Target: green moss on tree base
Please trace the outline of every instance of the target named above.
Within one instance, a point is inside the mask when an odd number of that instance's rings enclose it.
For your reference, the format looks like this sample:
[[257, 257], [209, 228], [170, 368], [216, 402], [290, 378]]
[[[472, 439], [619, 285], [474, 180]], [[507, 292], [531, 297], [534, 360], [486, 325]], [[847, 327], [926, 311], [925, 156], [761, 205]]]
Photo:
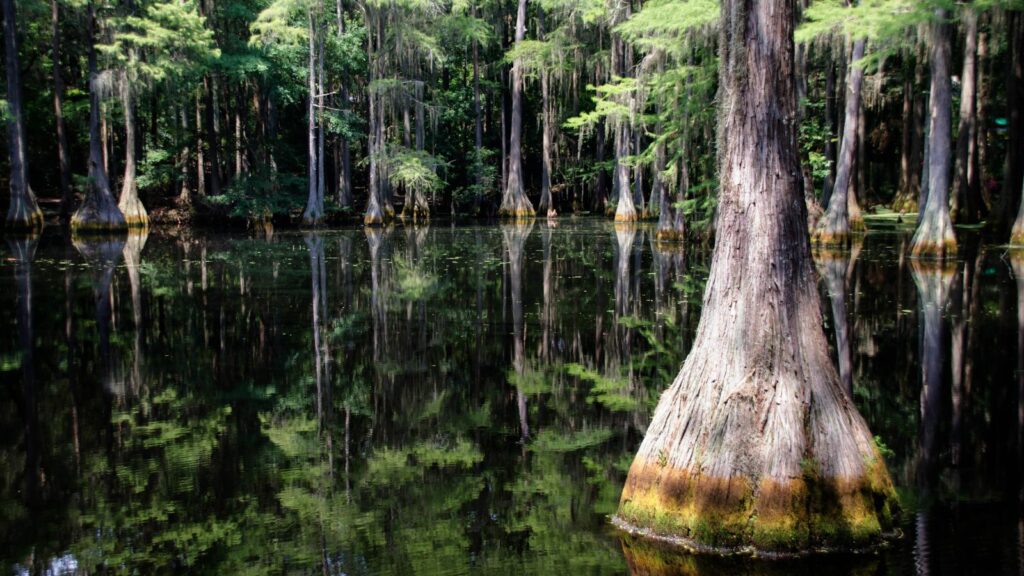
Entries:
[[14, 218], [10, 217], [6, 220], [4, 226], [7, 231], [26, 232], [34, 232], [42, 229], [44, 222], [42, 213], [38, 208], [28, 213]]
[[517, 209], [504, 209], [499, 211], [499, 216], [502, 218], [516, 220], [527, 220], [534, 219], [536, 216], [535, 211], [531, 208], [519, 208]]
[[660, 464], [633, 464], [643, 469], [632, 470], [621, 500], [618, 515], [619, 523], [633, 532], [667, 540], [680, 540], [696, 548], [712, 551], [738, 551], [794, 554], [817, 550], [863, 549], [879, 544], [892, 529], [899, 502], [884, 464], [878, 459], [870, 464], [862, 478], [821, 479], [810, 465], [801, 477], [783, 482], [765, 479], [755, 484], [744, 478], [723, 479], [693, 476], [684, 471], [665, 471]]
[[919, 241], [912, 244], [911, 249], [911, 256], [915, 258], [928, 259], [938, 259], [955, 258], [957, 253], [957, 244], [954, 238], [945, 240], [931, 241]]

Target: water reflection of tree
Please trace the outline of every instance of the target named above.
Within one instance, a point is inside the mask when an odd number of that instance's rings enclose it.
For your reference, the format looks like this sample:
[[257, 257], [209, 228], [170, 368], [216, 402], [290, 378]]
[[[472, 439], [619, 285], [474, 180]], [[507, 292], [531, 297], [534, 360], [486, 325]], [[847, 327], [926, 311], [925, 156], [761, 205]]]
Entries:
[[819, 273], [824, 280], [829, 298], [834, 328], [840, 380], [849, 396], [853, 397], [853, 370], [852, 347], [846, 301], [849, 283], [854, 276], [854, 271], [863, 243], [857, 242], [851, 248], [849, 252], [821, 250], [816, 255]]
[[[166, 566], [193, 572], [280, 572], [419, 573], [468, 565], [486, 569], [621, 571], [621, 555], [599, 529], [615, 505], [626, 457], [654, 388], [646, 391], [648, 364], [636, 369], [633, 401], [619, 406], [614, 398], [626, 381], [603, 367], [626, 362], [621, 356], [594, 361], [596, 344], [614, 339], [613, 311], [599, 307], [609, 331], [594, 333], [595, 283], [605, 287], [610, 298], [615, 275], [612, 235], [550, 234], [545, 268], [529, 264], [530, 238], [512, 242], [521, 260], [511, 340], [500, 321], [501, 257], [511, 254], [503, 236], [479, 231], [438, 229], [423, 234], [382, 232], [360, 242], [355, 234], [280, 235], [273, 241], [218, 236], [149, 240], [144, 250], [122, 249], [128, 268], [113, 268], [110, 284], [83, 281], [78, 268], [69, 268], [68, 317], [83, 320], [66, 334], [79, 338], [77, 368], [86, 392], [81, 402], [82, 477], [67, 474], [60, 490], [76, 497], [67, 508], [75, 528], [54, 539], [53, 550], [71, 550], [90, 573], [125, 565], [145, 573]], [[113, 366], [135, 379], [136, 347], [141, 385], [121, 402], [107, 393], [90, 393], [90, 372], [97, 354], [96, 293], [90, 294], [87, 314], [75, 294], [93, 284], [107, 293], [112, 315], [134, 320], [110, 325], [109, 344]], [[528, 403], [530, 440], [510, 454], [507, 443], [520, 441], [519, 392]], [[522, 377], [538, 386], [510, 389], [505, 379], [514, 369], [516, 339], [521, 343]], [[589, 366], [613, 384], [606, 395], [598, 381], [567, 372], [570, 364]], [[635, 319], [634, 335], [646, 331], [649, 311], [631, 301], [627, 316]], [[647, 269], [633, 267], [627, 276], [631, 295], [648, 279]], [[108, 263], [90, 255], [87, 279], [103, 279]], [[536, 310], [549, 333], [527, 329]], [[645, 337], [634, 341], [636, 356], [650, 348]], [[667, 322], [665, 339], [681, 337]], [[479, 376], [459, 368], [479, 364]], [[514, 288], [510, 257], [508, 288]], [[63, 415], [75, 404], [68, 395]]]

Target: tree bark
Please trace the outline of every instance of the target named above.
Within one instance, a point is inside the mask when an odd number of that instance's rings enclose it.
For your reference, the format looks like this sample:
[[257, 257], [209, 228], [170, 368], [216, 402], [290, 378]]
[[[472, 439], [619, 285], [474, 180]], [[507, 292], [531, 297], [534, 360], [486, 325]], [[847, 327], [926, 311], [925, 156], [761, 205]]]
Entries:
[[780, 551], [869, 545], [891, 526], [896, 499], [893, 485], [868, 428], [843, 389], [829, 357], [810, 249], [797, 145], [793, 65], [794, 0], [766, 0], [758, 3], [724, 0], [721, 7], [720, 36], [719, 204], [714, 252], [696, 340], [677, 378], [662, 396], [628, 476], [619, 507], [619, 525], [645, 528], [655, 535], [715, 549], [739, 547]]
[[65, 123], [63, 113], [63, 103], [64, 87], [61, 66], [59, 3], [55, 0], [51, 0], [51, 57], [53, 65], [54, 107], [60, 177], [59, 182], [59, 189], [61, 197], [60, 218], [62, 223], [66, 224], [70, 221], [73, 201], [71, 182], [70, 155]]
[[912, 255], [916, 257], [955, 257], [957, 247], [948, 207], [949, 182], [951, 167], [951, 42], [952, 28], [948, 21], [948, 12], [941, 8], [935, 11], [935, 20], [931, 27], [930, 63], [931, 69], [929, 150], [928, 155], [928, 191], [919, 223], [911, 244]]
[[105, 168], [103, 144], [100, 132], [100, 91], [95, 44], [96, 40], [95, 34], [96, 24], [94, 5], [91, 0], [88, 4], [88, 36], [89, 40], [88, 57], [90, 114], [89, 119], [90, 134], [89, 183], [84, 200], [72, 218], [71, 227], [73, 233], [103, 232], [126, 229], [127, 225], [125, 218], [114, 199]]
[[814, 235], [815, 242], [822, 245], [845, 247], [849, 245], [851, 238], [851, 228], [849, 206], [857, 144], [857, 136], [864, 71], [859, 62], [864, 58], [866, 39], [858, 38], [854, 43], [850, 62], [843, 131], [835, 182], [826, 211]]
[[977, 58], [978, 18], [974, 8], [968, 7], [963, 10], [962, 20], [964, 28], [964, 57], [961, 76], [961, 98], [959, 112], [958, 136], [957, 140], [950, 214], [951, 220], [957, 223], [972, 223], [978, 220], [977, 199], [972, 196], [978, 189], [974, 181], [977, 177], [976, 124], [977, 100]]
[[[508, 159], [508, 179], [499, 211], [500, 216], [512, 218], [529, 218], [535, 216], [535, 209], [524, 191], [522, 169], [522, 135], [524, 75], [521, 62], [517, 62], [512, 65], [511, 80], [511, 112]], [[518, 0], [518, 6], [515, 33], [516, 46], [525, 39], [525, 35], [527, 0]]]
[[6, 228], [13, 230], [38, 230], [42, 228], [43, 218], [34, 194], [28, 182], [28, 165], [24, 127], [20, 73], [20, 59], [18, 53], [16, 11], [14, 0], [1, 0], [4, 23], [4, 41], [7, 88], [7, 125], [10, 162], [10, 202], [6, 218]]

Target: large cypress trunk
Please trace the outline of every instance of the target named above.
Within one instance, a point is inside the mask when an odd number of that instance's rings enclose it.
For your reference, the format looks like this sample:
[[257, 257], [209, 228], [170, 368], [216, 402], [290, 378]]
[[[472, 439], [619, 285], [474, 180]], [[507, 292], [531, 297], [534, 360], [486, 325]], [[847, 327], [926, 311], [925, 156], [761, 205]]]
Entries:
[[848, 89], [845, 106], [845, 118], [835, 182], [826, 211], [814, 235], [815, 242], [829, 246], [845, 246], [849, 244], [851, 231], [849, 207], [852, 188], [853, 167], [857, 146], [861, 93], [863, 83], [864, 69], [857, 63], [864, 57], [866, 40], [860, 37], [854, 42], [849, 69]]
[[90, 133], [89, 181], [84, 201], [71, 219], [72, 232], [106, 231], [121, 230], [127, 227], [126, 221], [113, 196], [105, 167], [103, 146], [100, 131], [100, 80], [98, 76], [95, 43], [95, 17], [93, 4], [89, 1], [88, 8], [89, 44], [88, 57], [90, 113], [89, 121]]
[[36, 230], [42, 227], [43, 219], [34, 194], [28, 183], [28, 173], [20, 77], [20, 62], [17, 45], [17, 27], [14, 0], [1, 0], [4, 23], [4, 41], [7, 90], [6, 94], [8, 114], [7, 122], [10, 163], [10, 203], [6, 217], [6, 226], [10, 229]]
[[[1019, 198], [1016, 192], [1024, 179], [1024, 138], [1024, 57], [1021, 53], [1024, 49], [1024, 14], [1011, 12], [1008, 16], [1010, 54], [1008, 75], [1006, 84], [1007, 100], [1008, 132], [1002, 200], [997, 221], [999, 233], [1004, 234], [1014, 210], [1015, 203]], [[1011, 243], [1018, 244], [1024, 243], [1024, 221], [1018, 206], [1016, 221], [1010, 231]]]
[[[534, 207], [524, 192], [522, 170], [522, 131], [524, 75], [521, 63], [517, 62], [512, 67], [511, 77], [511, 114], [508, 159], [508, 179], [499, 211], [503, 217], [520, 218], [528, 218], [535, 215]], [[516, 20], [515, 41], [517, 45], [525, 39], [526, 13], [527, 0], [519, 0]]]
[[724, 0], [721, 8], [719, 158], [721, 184], [715, 248], [696, 340], [677, 378], [662, 396], [630, 471], [619, 505], [619, 524], [646, 534], [717, 549], [739, 547], [780, 551], [801, 551], [821, 547], [859, 546], [874, 543], [891, 525], [896, 499], [889, 474], [865, 423], [842, 387], [829, 357], [810, 249], [797, 147], [793, 65], [794, 0]]
[[917, 257], [954, 257], [956, 252], [956, 242], [948, 208], [948, 198], [951, 167], [951, 80], [950, 76], [952, 27], [947, 21], [948, 13], [943, 9], [937, 9], [931, 29], [930, 61], [931, 71], [929, 137], [927, 159], [927, 193], [911, 245], [912, 254]]

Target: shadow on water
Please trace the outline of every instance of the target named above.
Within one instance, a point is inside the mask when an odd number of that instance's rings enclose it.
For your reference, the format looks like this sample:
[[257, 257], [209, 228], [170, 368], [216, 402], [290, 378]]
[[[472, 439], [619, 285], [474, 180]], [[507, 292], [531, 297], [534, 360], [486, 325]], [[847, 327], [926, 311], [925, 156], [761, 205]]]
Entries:
[[1024, 315], [1011, 315], [1024, 293], [1024, 257], [965, 242], [961, 258], [947, 269], [911, 262], [899, 234], [871, 234], [850, 252], [816, 254], [828, 333], [844, 383], [875, 435], [904, 499], [903, 538], [872, 554], [777, 561], [687, 555], [619, 535], [608, 527], [627, 470], [660, 392], [677, 374], [699, 320], [709, 254], [656, 242], [649, 226], [618, 228], [600, 221], [568, 219], [497, 227], [416, 227], [239, 235], [187, 231], [69, 242], [57, 235], [6, 239], [7, 256], [0, 264], [0, 322], [11, 328], [0, 335], [0, 571], [20, 573], [93, 573], [562, 574], [1017, 574], [1023, 564], [1022, 467], [1024, 454]]

